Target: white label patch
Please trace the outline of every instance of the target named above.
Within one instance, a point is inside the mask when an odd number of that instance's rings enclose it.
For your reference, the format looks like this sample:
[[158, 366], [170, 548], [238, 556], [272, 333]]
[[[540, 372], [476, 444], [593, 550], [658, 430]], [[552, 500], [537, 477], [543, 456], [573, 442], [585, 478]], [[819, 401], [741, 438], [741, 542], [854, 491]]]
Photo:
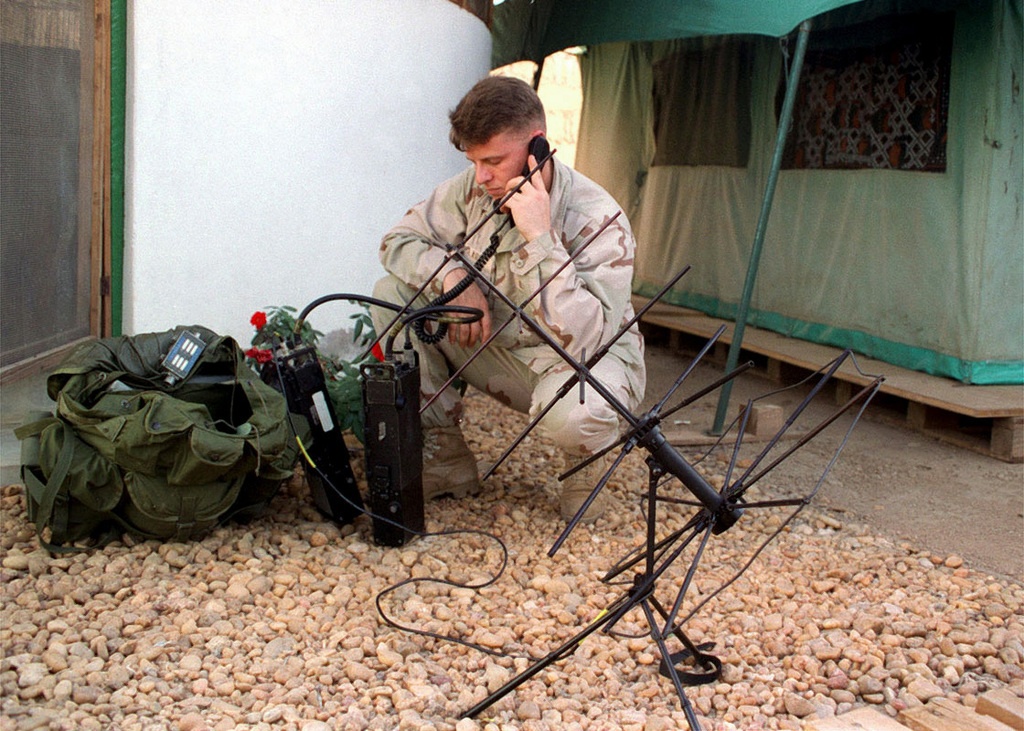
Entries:
[[324, 392], [316, 392], [313, 396], [313, 406], [319, 420], [321, 427], [324, 432], [330, 432], [335, 426], [331, 418]]

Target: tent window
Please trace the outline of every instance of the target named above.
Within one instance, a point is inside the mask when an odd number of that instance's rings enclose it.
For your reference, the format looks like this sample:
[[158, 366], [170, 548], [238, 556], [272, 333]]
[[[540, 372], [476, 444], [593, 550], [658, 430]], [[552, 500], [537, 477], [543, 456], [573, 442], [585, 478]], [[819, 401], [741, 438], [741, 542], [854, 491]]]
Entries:
[[878, 41], [878, 35], [856, 48], [808, 49], [794, 112], [794, 121], [784, 165], [789, 168], [818, 169], [887, 169], [941, 172], [946, 170], [947, 120], [953, 21], [951, 14], [903, 16], [888, 19], [883, 43]]
[[653, 66], [654, 166], [681, 165], [717, 165], [746, 167], [750, 143], [750, 105], [753, 46], [748, 39], [729, 37], [721, 39], [672, 42], [675, 46]]

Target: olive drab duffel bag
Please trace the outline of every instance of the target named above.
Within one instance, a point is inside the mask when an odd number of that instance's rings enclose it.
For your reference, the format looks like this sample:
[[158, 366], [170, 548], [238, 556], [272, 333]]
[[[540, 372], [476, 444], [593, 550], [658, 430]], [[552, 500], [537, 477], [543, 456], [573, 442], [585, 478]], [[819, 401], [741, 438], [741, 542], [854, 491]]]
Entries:
[[[87, 343], [74, 350], [47, 379], [47, 393], [56, 403], [55, 413], [35, 418], [15, 431], [22, 444], [22, 471], [29, 519], [34, 522], [42, 544], [51, 550], [92, 536], [106, 542], [124, 532], [145, 538], [183, 540], [196, 537], [229, 517], [250, 516], [271, 500], [283, 480], [290, 476], [298, 453], [284, 396], [259, 378], [247, 364], [236, 342], [197, 325], [165, 332], [103, 339]], [[170, 375], [165, 362], [184, 330], [206, 345], [181, 378]], [[50, 528], [49, 542], [43, 539], [43, 529]]]

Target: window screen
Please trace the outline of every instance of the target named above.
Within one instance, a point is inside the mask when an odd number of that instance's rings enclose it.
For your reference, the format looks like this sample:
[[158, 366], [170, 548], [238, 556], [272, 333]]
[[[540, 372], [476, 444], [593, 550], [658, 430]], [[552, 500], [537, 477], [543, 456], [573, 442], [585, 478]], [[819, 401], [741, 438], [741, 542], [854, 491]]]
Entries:
[[72, 1], [20, 2], [2, 1], [3, 39], [0, 48], [0, 158], [4, 161], [0, 169], [0, 277], [0, 366], [5, 366], [90, 335], [90, 268], [92, 84], [92, 4]]

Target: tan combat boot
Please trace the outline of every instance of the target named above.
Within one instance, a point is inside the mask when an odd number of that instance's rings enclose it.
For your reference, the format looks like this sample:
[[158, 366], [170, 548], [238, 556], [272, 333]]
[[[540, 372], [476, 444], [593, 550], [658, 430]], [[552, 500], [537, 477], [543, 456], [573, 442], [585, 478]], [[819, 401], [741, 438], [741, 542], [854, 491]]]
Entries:
[[[561, 482], [560, 503], [560, 512], [563, 519], [570, 521], [582, 506], [603, 476], [608, 467], [607, 458], [601, 457]], [[593, 523], [609, 509], [612, 500], [604, 493], [608, 488], [607, 483], [581, 518], [582, 523]], [[585, 457], [563, 453], [566, 471], [581, 462]]]
[[461, 430], [459, 426], [424, 428], [423, 439], [423, 472], [422, 476], [424, 501], [444, 495], [460, 498], [480, 493], [480, 484], [475, 457], [464, 440]]

